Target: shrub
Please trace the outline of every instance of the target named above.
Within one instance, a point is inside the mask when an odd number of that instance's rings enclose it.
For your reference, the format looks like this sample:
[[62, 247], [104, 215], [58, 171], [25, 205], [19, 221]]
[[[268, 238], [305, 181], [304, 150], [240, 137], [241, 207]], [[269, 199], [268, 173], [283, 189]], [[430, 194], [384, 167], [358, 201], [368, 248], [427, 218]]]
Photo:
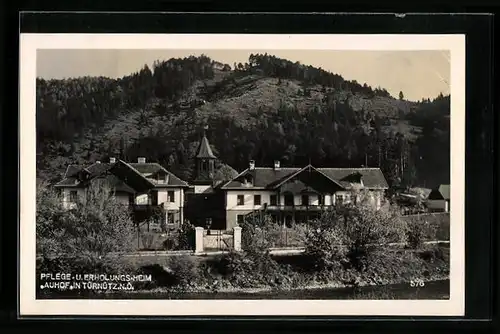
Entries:
[[254, 287], [263, 285], [277, 287], [291, 283], [290, 273], [285, 266], [281, 266], [271, 258], [268, 251], [264, 252], [231, 252], [222, 256], [216, 265], [218, 272], [234, 286], [244, 288]]
[[336, 218], [335, 211], [330, 211], [322, 216], [321, 219], [312, 222], [311, 227], [308, 231], [306, 236], [305, 253], [310, 259], [313, 267], [317, 271], [330, 271], [342, 269], [342, 264], [347, 261], [347, 246], [342, 242], [344, 241], [341, 237], [342, 233], [338, 230], [338, 226], [333, 223]]
[[416, 249], [422, 247], [424, 242], [430, 240], [434, 240], [436, 235], [436, 225], [430, 223], [424, 219], [411, 219], [407, 221], [407, 243], [410, 248]]
[[241, 235], [242, 248], [247, 252], [251, 253], [260, 252], [264, 252], [273, 246], [275, 238], [275, 233], [271, 219], [267, 216], [262, 216], [255, 219], [247, 218], [240, 226], [242, 229], [242, 237]]
[[179, 229], [177, 231], [177, 241], [174, 243], [177, 250], [186, 250], [193, 249], [195, 244], [195, 226], [189, 223], [183, 223]]
[[201, 276], [197, 260], [193, 256], [185, 255], [179, 256], [170, 256], [166, 262], [166, 266], [169, 270], [169, 274], [171, 275], [174, 280], [174, 284], [182, 287], [195, 286], [199, 281]]
[[162, 245], [164, 250], [176, 250], [178, 247], [178, 236], [175, 234], [169, 234], [166, 239], [162, 242]]
[[145, 250], [151, 250], [155, 249], [155, 245], [157, 241], [158, 237], [157, 233], [153, 232], [148, 232], [141, 234], [142, 249], [143, 248]]
[[305, 224], [296, 224], [291, 228], [286, 228], [273, 221], [268, 215], [264, 215], [246, 219], [241, 225], [242, 229], [242, 248], [249, 252], [263, 252], [272, 247], [295, 246], [303, 246], [307, 228]]
[[341, 264], [345, 268], [353, 268], [359, 271], [365, 270], [370, 265], [370, 259], [374, 253], [381, 249], [387, 248], [389, 243], [403, 242], [406, 238], [405, 227], [396, 210], [377, 210], [371, 205], [367, 203], [362, 203], [355, 205], [347, 205], [336, 207], [322, 215], [320, 219], [313, 221], [306, 239], [306, 252], [316, 259], [317, 269], [335, 270]]
[[422, 251], [418, 253], [418, 256], [422, 259], [427, 262], [432, 263], [436, 261], [442, 261], [448, 263], [449, 263], [449, 249], [446, 249], [442, 247], [436, 246], [435, 247], [431, 247]]
[[80, 198], [75, 209], [65, 209], [60, 195], [45, 184], [37, 185], [36, 245], [39, 270], [49, 269], [53, 272], [62, 272], [63, 269], [72, 272], [90, 272], [95, 273], [120, 271], [124, 264], [119, 254], [133, 250], [134, 225], [128, 213], [121, 204], [117, 202], [110, 188], [105, 184], [91, 184]]

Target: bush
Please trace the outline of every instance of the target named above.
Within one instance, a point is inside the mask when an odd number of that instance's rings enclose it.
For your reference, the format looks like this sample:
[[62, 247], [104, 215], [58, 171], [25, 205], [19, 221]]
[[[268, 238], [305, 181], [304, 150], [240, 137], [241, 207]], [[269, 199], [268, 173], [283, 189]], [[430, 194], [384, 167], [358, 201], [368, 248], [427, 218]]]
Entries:
[[185, 255], [179, 256], [171, 256], [167, 259], [166, 264], [170, 274], [174, 280], [174, 285], [177, 285], [181, 287], [195, 286], [200, 280], [201, 275], [198, 264], [197, 260], [193, 256]]
[[304, 244], [307, 228], [305, 224], [296, 224], [291, 228], [284, 227], [275, 222], [267, 215], [265, 215], [252, 218], [248, 218], [241, 224], [242, 230], [242, 248], [249, 252], [263, 252], [272, 247], [295, 246], [303, 246]]
[[418, 253], [418, 256], [422, 259], [427, 262], [432, 263], [436, 261], [442, 261], [448, 263], [449, 263], [449, 249], [446, 249], [442, 247], [436, 246], [435, 247], [431, 247], [422, 251]]
[[253, 253], [264, 252], [274, 245], [273, 244], [275, 237], [275, 233], [273, 224], [271, 220], [268, 216], [263, 216], [256, 219], [247, 218], [240, 226], [242, 228], [242, 232], [241, 239], [242, 247], [246, 252]]
[[389, 243], [394, 243], [406, 241], [405, 226], [396, 210], [377, 210], [368, 203], [361, 203], [356, 205], [348, 205], [336, 207], [322, 215], [320, 219], [313, 221], [306, 239], [306, 253], [315, 258], [317, 269], [322, 270], [331, 270], [338, 269], [340, 264], [344, 268], [352, 268], [359, 271], [365, 270], [370, 264], [373, 254], [381, 249], [387, 248]]
[[178, 240], [177, 235], [175, 235], [169, 234], [166, 239], [162, 242], [163, 249], [166, 250], [176, 250], [178, 247]]
[[416, 249], [421, 247], [425, 241], [434, 240], [436, 235], [436, 230], [437, 228], [435, 224], [432, 224], [427, 221], [423, 219], [412, 219], [407, 221], [407, 243], [410, 248]]
[[288, 269], [288, 267], [282, 266], [272, 259], [268, 251], [265, 252], [231, 252], [222, 256], [216, 265], [218, 272], [234, 286], [242, 288], [247, 288], [259, 286], [267, 286], [278, 287], [291, 283], [291, 273]]
[[37, 185], [36, 245], [39, 270], [50, 270], [54, 272], [65, 272], [96, 273], [102, 272], [111, 273], [120, 271], [124, 264], [119, 254], [133, 250], [134, 230], [134, 225], [127, 211], [117, 202], [110, 189], [106, 184], [92, 184], [87, 188], [74, 209], [64, 209], [61, 196], [45, 184]]
[[177, 231], [177, 239], [175, 243], [174, 241], [174, 244], [177, 250], [187, 250], [194, 249], [195, 241], [195, 226], [189, 223], [183, 223], [179, 229]]
[[142, 248], [144, 250], [154, 250], [157, 242], [158, 242], [158, 234], [154, 232], [148, 232], [141, 234], [141, 238]]

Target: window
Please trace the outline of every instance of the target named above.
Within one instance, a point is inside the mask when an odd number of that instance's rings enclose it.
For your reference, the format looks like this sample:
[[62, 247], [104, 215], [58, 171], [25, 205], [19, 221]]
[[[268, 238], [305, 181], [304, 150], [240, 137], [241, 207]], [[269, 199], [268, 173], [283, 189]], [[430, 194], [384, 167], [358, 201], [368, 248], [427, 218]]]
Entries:
[[141, 194], [136, 197], [136, 204], [139, 205], [145, 205], [149, 204], [149, 198], [148, 194]]
[[307, 195], [302, 195], [301, 200], [301, 204], [305, 206], [309, 205], [309, 196]]
[[285, 206], [294, 206], [294, 198], [293, 194], [285, 194], [284, 198], [285, 202]]
[[351, 202], [351, 195], [347, 194], [344, 196], [344, 203], [346, 203], [346, 204]]
[[261, 205], [261, 195], [254, 195], [254, 205]]
[[244, 215], [239, 215], [235, 216], [237, 217], [237, 224], [240, 225], [244, 223]]
[[77, 200], [77, 191], [72, 190], [71, 192], [70, 190], [70, 202], [76, 202]]
[[238, 195], [237, 198], [237, 205], [244, 205], [244, 195]]
[[335, 197], [335, 201], [337, 205], [343, 204], [343, 195], [336, 195]]
[[165, 174], [161, 175], [163, 174], [158, 174], [157, 177], [157, 183], [162, 184], [168, 183], [167, 180], [167, 175]]
[[168, 191], [167, 196], [168, 198], [168, 202], [172, 202], [171, 203], [175, 202], [175, 195], [174, 191]]
[[271, 195], [270, 198], [270, 205], [272, 206], [276, 206], [277, 204], [277, 195]]
[[324, 205], [324, 196], [320, 194], [319, 196], [318, 194], [318, 205]]
[[169, 212], [167, 215], [167, 223], [170, 224], [174, 224], [174, 214], [173, 212]]

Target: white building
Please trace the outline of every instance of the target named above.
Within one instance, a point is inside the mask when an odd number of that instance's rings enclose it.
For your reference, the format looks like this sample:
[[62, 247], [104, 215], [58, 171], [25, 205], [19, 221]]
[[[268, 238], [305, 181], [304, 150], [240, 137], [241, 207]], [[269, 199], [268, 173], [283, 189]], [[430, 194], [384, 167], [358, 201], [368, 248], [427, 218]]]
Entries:
[[281, 167], [279, 161], [274, 162], [274, 167], [256, 167], [254, 161], [250, 161], [249, 167], [232, 180], [219, 187], [225, 194], [226, 228], [229, 229], [242, 222], [245, 216], [253, 212], [264, 211], [279, 223], [290, 226], [295, 222], [305, 221], [320, 214], [322, 210], [337, 204], [355, 203], [360, 200], [359, 190], [367, 191], [371, 201], [376, 207], [380, 208], [384, 192], [388, 187], [387, 181], [379, 168], [316, 168], [311, 165], [301, 168]]
[[87, 187], [94, 182], [106, 182], [111, 188], [119, 202], [128, 207], [132, 207], [136, 217], [146, 218], [153, 208], [160, 208], [164, 215], [165, 223], [170, 224], [182, 223], [184, 219], [184, 192], [189, 186], [186, 182], [180, 179], [157, 163], [147, 163], [145, 158], [139, 158], [136, 163], [129, 163], [111, 158], [109, 163], [97, 162], [87, 167], [72, 165], [68, 166], [63, 179], [54, 186], [62, 192], [64, 207], [71, 208], [77, 205], [78, 197], [82, 195]]

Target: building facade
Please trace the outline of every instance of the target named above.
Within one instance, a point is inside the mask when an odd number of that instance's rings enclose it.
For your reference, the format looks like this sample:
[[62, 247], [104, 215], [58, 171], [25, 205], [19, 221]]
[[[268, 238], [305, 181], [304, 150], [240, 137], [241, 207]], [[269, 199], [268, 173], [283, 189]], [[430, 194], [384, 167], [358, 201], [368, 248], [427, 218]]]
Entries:
[[320, 215], [322, 211], [335, 205], [359, 202], [362, 193], [368, 194], [369, 200], [376, 208], [380, 208], [388, 185], [384, 176], [379, 168], [317, 168], [309, 164], [304, 167], [282, 167], [279, 161], [275, 161], [273, 167], [265, 167], [255, 166], [255, 161], [250, 161], [248, 168], [230, 180], [215, 180], [217, 158], [214, 154], [204, 132], [194, 158], [195, 162], [194, 175], [189, 183], [180, 179], [157, 163], [146, 163], [145, 158], [139, 158], [136, 164], [113, 159], [108, 163], [95, 163], [88, 167], [68, 166], [64, 179], [54, 186], [62, 191], [65, 206], [69, 208], [76, 205], [77, 199], [92, 182], [103, 179], [111, 185], [119, 202], [126, 206], [132, 207], [137, 222], [147, 218], [151, 208], [160, 208], [165, 222], [175, 226], [187, 221], [194, 225], [216, 230], [229, 230], [241, 223], [247, 216], [264, 213], [270, 216], [278, 224], [290, 227], [295, 223], [304, 222]]
[[149, 163], [143, 158], [139, 158], [136, 163], [129, 163], [111, 158], [108, 163], [97, 162], [89, 166], [83, 166], [69, 165], [62, 180], [53, 186], [61, 191], [64, 206], [69, 209], [77, 206], [78, 200], [90, 185], [97, 182], [108, 185], [114, 193], [119, 203], [123, 204], [125, 209], [132, 209], [135, 220], [140, 221], [147, 219], [154, 213], [156, 218], [160, 213], [160, 220], [169, 225], [180, 225], [184, 220], [184, 214], [185, 192], [189, 187], [188, 183], [180, 179], [157, 163]]
[[431, 212], [449, 212], [450, 208], [450, 184], [441, 184], [440, 186], [432, 190], [429, 195], [426, 202], [427, 209]]
[[257, 167], [252, 160], [247, 169], [241, 173], [234, 179], [219, 187], [225, 193], [226, 228], [230, 229], [242, 222], [247, 215], [265, 212], [276, 222], [285, 226], [291, 227], [294, 223], [303, 222], [319, 216], [323, 210], [338, 204], [356, 203], [360, 201], [363, 191], [367, 192], [370, 202], [379, 209], [384, 196], [384, 192], [388, 187], [386, 180], [379, 168], [317, 168], [311, 165], [300, 168], [281, 167], [279, 161], [275, 161], [274, 167]]

